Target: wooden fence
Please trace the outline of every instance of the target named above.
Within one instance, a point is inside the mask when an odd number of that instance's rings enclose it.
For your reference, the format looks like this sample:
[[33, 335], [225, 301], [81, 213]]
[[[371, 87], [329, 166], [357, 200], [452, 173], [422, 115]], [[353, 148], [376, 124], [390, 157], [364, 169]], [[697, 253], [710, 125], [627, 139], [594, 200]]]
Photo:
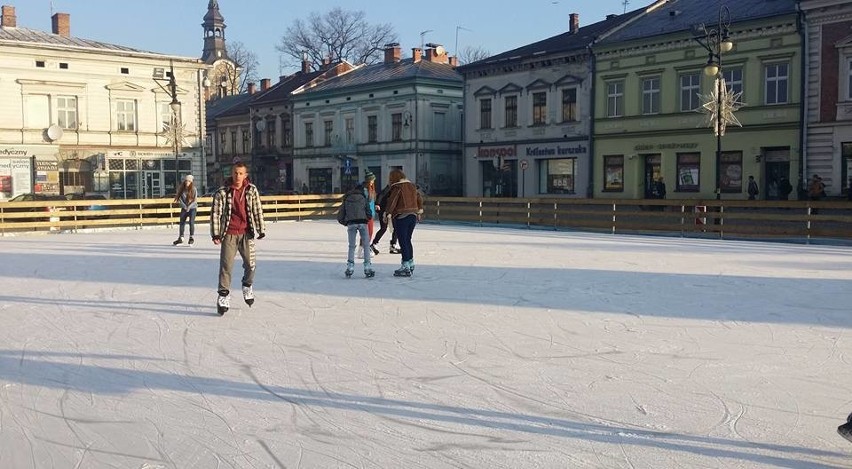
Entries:
[[[808, 242], [814, 239], [852, 240], [852, 201], [759, 201], [591, 199], [426, 197], [424, 221], [435, 223], [453, 222], [480, 225], [501, 225], [559, 229], [571, 229], [615, 233], [661, 233], [695, 237], [776, 239]], [[0, 234], [34, 231], [71, 231], [83, 229], [114, 227], [140, 227], [178, 224], [180, 209], [171, 199], [136, 199], [124, 200], [14, 202], [0, 202]], [[332, 219], [340, 206], [341, 194], [317, 195], [262, 196], [265, 218], [269, 221], [315, 219]], [[201, 198], [196, 221], [204, 224], [209, 217], [211, 198]]]

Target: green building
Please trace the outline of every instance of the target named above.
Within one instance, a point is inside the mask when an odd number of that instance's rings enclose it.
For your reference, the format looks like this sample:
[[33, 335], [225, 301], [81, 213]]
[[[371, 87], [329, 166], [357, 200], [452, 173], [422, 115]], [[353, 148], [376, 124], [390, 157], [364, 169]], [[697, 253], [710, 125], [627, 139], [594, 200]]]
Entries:
[[[645, 15], [595, 44], [594, 149], [594, 197], [639, 199], [656, 197], [652, 192], [656, 180], [664, 179], [669, 199], [747, 199], [748, 176], [753, 176], [760, 187], [759, 199], [784, 197], [780, 190], [788, 180], [793, 188], [788, 197], [796, 199], [801, 173], [800, 129], [802, 92], [802, 42], [795, 0], [672, 0], [651, 8]], [[719, 67], [717, 74], [724, 77], [727, 90], [722, 96], [745, 104], [733, 114], [742, 126], [729, 122], [717, 142], [716, 125], [702, 108], [716, 108], [715, 78], [704, 70], [710, 60]], [[717, 45], [727, 39], [734, 43], [730, 51]]]

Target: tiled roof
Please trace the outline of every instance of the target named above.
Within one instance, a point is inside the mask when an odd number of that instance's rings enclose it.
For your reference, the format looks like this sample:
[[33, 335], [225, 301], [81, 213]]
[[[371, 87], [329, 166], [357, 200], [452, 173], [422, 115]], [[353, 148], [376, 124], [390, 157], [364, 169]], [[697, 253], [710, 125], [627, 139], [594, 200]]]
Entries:
[[298, 72], [288, 77], [272, 86], [251, 102], [251, 105], [255, 105], [284, 102], [288, 98], [291, 92], [323, 74], [325, 70], [315, 71], [306, 73]]
[[48, 46], [58, 46], [72, 48], [77, 48], [138, 53], [146, 54], [165, 55], [133, 48], [74, 37], [68, 37], [36, 30], [26, 28], [14, 27], [0, 27], [0, 43], [8, 42], [17, 43], [23, 43], [42, 44]]
[[505, 52], [459, 67], [459, 71], [466, 72], [470, 70], [489, 66], [503, 62], [518, 61], [538, 56], [583, 50], [603, 34], [642, 14], [646, 8], [642, 8], [620, 15], [610, 15], [607, 19], [579, 28], [576, 33], [567, 32]]
[[462, 76], [449, 64], [434, 63], [424, 59], [414, 63], [412, 58], [408, 58], [395, 63], [381, 63], [364, 66], [351, 71], [342, 75], [331, 78], [305, 90], [304, 93], [327, 92], [348, 88], [370, 85], [383, 82], [413, 79], [429, 79], [450, 82], [461, 86], [463, 81]]
[[243, 93], [224, 97], [209, 101], [206, 107], [206, 120], [214, 119], [230, 115], [237, 115], [243, 113], [248, 113], [248, 107], [243, 105], [249, 101], [252, 96], [247, 93]]
[[720, 8], [724, 5], [729, 9], [732, 24], [757, 19], [796, 13], [796, 0], [670, 0], [665, 4], [632, 23], [621, 30], [602, 40], [600, 44], [607, 44], [684, 31], [693, 31], [696, 26], [703, 23], [709, 28], [718, 24]]

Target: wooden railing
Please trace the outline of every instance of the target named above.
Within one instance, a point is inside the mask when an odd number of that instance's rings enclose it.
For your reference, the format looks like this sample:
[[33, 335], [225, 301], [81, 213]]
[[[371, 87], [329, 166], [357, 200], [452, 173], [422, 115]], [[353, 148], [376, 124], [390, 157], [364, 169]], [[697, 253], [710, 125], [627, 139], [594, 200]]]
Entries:
[[[809, 241], [813, 239], [831, 239], [852, 240], [852, 201], [730, 201], [708, 200], [655, 200], [433, 197], [425, 199], [424, 221], [434, 223], [452, 222], [484, 225], [506, 225], [542, 228], [586, 230], [613, 233], [661, 233], [696, 237], [776, 239]], [[110, 227], [139, 227], [176, 224], [179, 220], [180, 207], [170, 199], [136, 199], [128, 200], [14, 202], [0, 202], [0, 234], [30, 231], [63, 231]], [[263, 196], [264, 214], [267, 221], [315, 219], [332, 219], [340, 206], [341, 194], [314, 195]], [[211, 198], [201, 198], [196, 221], [204, 224], [209, 217]]]

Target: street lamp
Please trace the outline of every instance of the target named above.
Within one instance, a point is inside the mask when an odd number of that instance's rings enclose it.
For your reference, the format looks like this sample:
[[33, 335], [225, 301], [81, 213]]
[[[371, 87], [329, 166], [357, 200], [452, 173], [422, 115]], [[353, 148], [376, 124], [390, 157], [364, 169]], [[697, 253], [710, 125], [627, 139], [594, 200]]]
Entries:
[[729, 9], [723, 4], [719, 10], [717, 26], [708, 30], [702, 23], [700, 30], [703, 34], [692, 38], [697, 42], [708, 52], [708, 61], [704, 69], [705, 74], [716, 78], [715, 106], [713, 120], [715, 125], [716, 143], [715, 168], [715, 192], [717, 201], [721, 199], [721, 176], [720, 172], [722, 147], [721, 146], [721, 137], [724, 132], [725, 116], [723, 112], [723, 88], [724, 84], [722, 64], [722, 55], [732, 50], [733, 44], [730, 38], [730, 26], [731, 22]]
[[181, 119], [181, 104], [177, 97], [177, 88], [173, 63], [174, 62], [170, 62], [170, 73], [166, 89], [158, 80], [158, 85], [168, 94], [171, 99], [169, 106], [172, 112], [171, 119], [168, 128], [165, 133], [166, 138], [171, 141], [173, 152], [174, 150], [175, 166], [174, 170], [175, 174], [175, 191], [177, 191], [180, 182], [179, 171], [179, 155], [183, 138], [183, 129]]

